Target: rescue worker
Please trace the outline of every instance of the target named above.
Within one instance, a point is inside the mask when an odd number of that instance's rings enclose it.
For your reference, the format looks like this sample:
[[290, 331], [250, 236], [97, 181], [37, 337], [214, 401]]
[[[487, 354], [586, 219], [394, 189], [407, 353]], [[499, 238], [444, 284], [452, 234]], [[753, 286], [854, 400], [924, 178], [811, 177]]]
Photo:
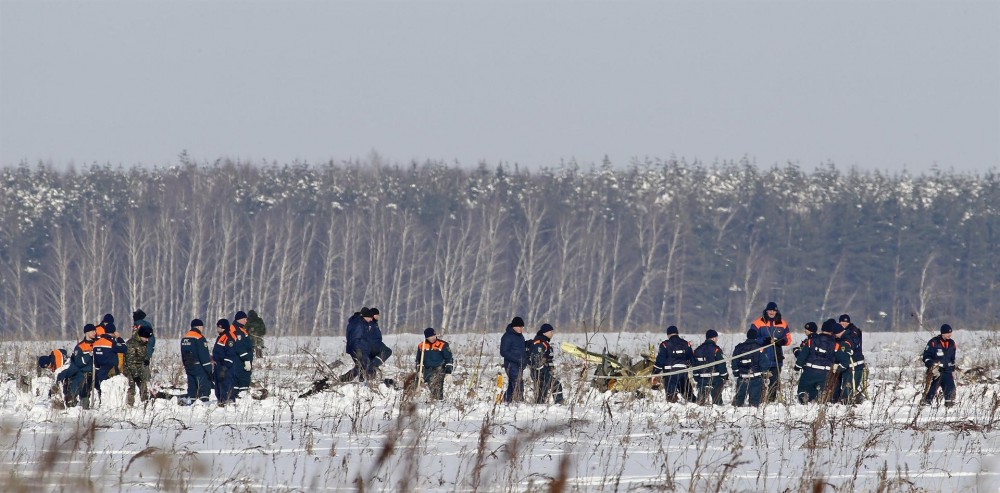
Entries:
[[372, 320], [368, 328], [366, 335], [372, 369], [380, 367], [387, 361], [392, 354], [392, 350], [383, 342], [383, 337], [379, 323], [380, 315], [379, 308], [373, 307], [369, 309], [372, 316]]
[[954, 407], [956, 395], [956, 387], [954, 376], [957, 346], [952, 337], [953, 328], [948, 324], [943, 324], [940, 328], [940, 334], [929, 341], [923, 353], [923, 361], [927, 371], [927, 382], [925, 394], [920, 405], [931, 405], [938, 392], [939, 388], [943, 391], [946, 407]]
[[43, 356], [38, 357], [38, 368], [41, 370], [48, 370], [54, 373], [67, 361], [67, 352], [63, 349], [55, 349]]
[[149, 355], [147, 346], [153, 334], [151, 326], [140, 326], [135, 333], [126, 343], [125, 363], [123, 374], [128, 378], [127, 404], [134, 407], [136, 388], [138, 387], [141, 401], [146, 402], [149, 397], [148, 383], [150, 374], [149, 367]]
[[521, 317], [515, 316], [506, 327], [500, 343], [500, 355], [503, 359], [503, 367], [506, 373], [507, 381], [507, 387], [502, 400], [506, 403], [523, 401], [523, 389], [522, 374], [526, 361], [526, 347], [523, 333], [524, 323]]
[[228, 320], [224, 318], [217, 321], [217, 329], [218, 335], [212, 353], [212, 360], [214, 364], [214, 379], [216, 399], [219, 407], [223, 407], [235, 400], [233, 367], [238, 359], [235, 348], [236, 336]]
[[689, 379], [689, 374], [686, 370], [693, 364], [693, 354], [690, 343], [679, 336], [679, 329], [671, 324], [666, 331], [668, 338], [660, 343], [658, 353], [654, 365], [654, 374], [673, 373], [663, 377], [664, 387], [667, 402], [673, 403], [678, 402], [678, 395], [687, 401], [694, 402], [694, 398]]
[[239, 397], [243, 392], [247, 392], [250, 388], [254, 353], [253, 341], [245, 327], [248, 317], [246, 313], [242, 310], [235, 313], [232, 329], [235, 339], [234, 349], [237, 357], [234, 361], [233, 369], [233, 399]]
[[359, 312], [355, 312], [348, 320], [346, 331], [346, 352], [353, 359], [354, 367], [339, 377], [341, 382], [347, 382], [358, 378], [363, 382], [369, 374], [370, 362], [368, 340], [366, 336], [369, 325], [373, 319], [371, 311], [368, 307], [363, 307]]
[[[706, 333], [706, 340], [694, 350], [693, 354], [695, 367], [703, 367], [694, 371], [694, 375], [697, 386], [697, 395], [699, 404], [706, 405], [718, 405], [722, 404], [721, 394], [724, 386], [729, 377], [725, 362], [725, 356], [722, 350], [717, 344], [718, 334], [717, 330], [709, 329]], [[714, 362], [718, 364], [710, 365]]]
[[[114, 318], [112, 314], [108, 313], [102, 317], [101, 322], [96, 325], [96, 333], [98, 337], [105, 334], [110, 331], [106, 330], [110, 327], [114, 327]], [[109, 332], [116, 332], [116, 330], [113, 330]]]
[[262, 356], [264, 349], [264, 336], [266, 335], [267, 329], [265, 323], [255, 310], [250, 310], [247, 312], [248, 318], [245, 327], [253, 340], [253, 345], [256, 359]]
[[422, 375], [423, 381], [429, 387], [432, 400], [443, 400], [443, 388], [445, 376], [453, 373], [453, 357], [447, 342], [437, 337], [433, 328], [425, 328], [424, 333], [425, 340], [417, 346], [415, 362], [417, 372]]
[[[857, 390], [855, 387], [855, 380], [850, 362], [846, 369], [837, 368], [836, 379], [836, 383], [832, 391], [832, 396], [829, 400], [833, 403], [854, 404], [855, 402]], [[853, 348], [849, 339], [845, 337], [846, 333], [844, 326], [829, 318], [827, 322], [833, 322], [833, 330], [837, 341], [849, 358], [853, 361]]]
[[806, 337], [800, 344], [800, 345], [792, 349], [793, 355], [797, 358], [798, 354], [803, 347], [805, 347], [808, 341], [817, 335], [818, 328], [815, 322], [810, 321], [803, 325], [806, 333]]
[[847, 346], [838, 343], [834, 335], [840, 328], [833, 319], [828, 319], [823, 325], [821, 333], [803, 342], [796, 354], [796, 362], [794, 369], [802, 372], [797, 389], [798, 401], [803, 404], [818, 401], [821, 396], [829, 391], [828, 387], [838, 381], [835, 374], [848, 370], [850, 366], [850, 358], [847, 351]]
[[70, 357], [68, 367], [57, 375], [57, 382], [64, 382], [64, 402], [67, 407], [73, 407], [79, 403], [84, 409], [91, 409], [90, 398], [94, 383], [93, 343], [96, 337], [96, 326], [92, 324], [86, 324], [83, 329], [84, 337], [75, 347]]
[[761, 317], [754, 321], [750, 326], [758, 330], [758, 343], [765, 348], [764, 353], [765, 357], [764, 368], [768, 373], [765, 391], [765, 398], [769, 403], [777, 400], [780, 388], [780, 375], [784, 360], [783, 347], [791, 345], [792, 337], [775, 302], [771, 301], [766, 305]]
[[102, 390], [101, 386], [104, 381], [120, 372], [120, 366], [124, 359], [125, 347], [124, 341], [118, 335], [114, 323], [108, 323], [104, 325], [105, 333], [97, 336], [92, 345], [93, 353], [93, 359], [95, 367], [94, 386], [97, 390], [100, 398]]
[[[850, 375], [853, 379], [854, 399], [854, 403], [859, 404], [865, 400], [868, 370], [866, 365], [862, 347], [863, 341], [862, 331], [856, 325], [851, 322], [851, 317], [847, 314], [841, 314], [837, 322], [844, 328], [844, 333], [841, 338], [849, 344], [852, 352], [851, 357], [851, 362]], [[847, 378], [846, 373], [844, 378]]]
[[535, 404], [545, 404], [548, 400], [548, 396], [552, 395], [555, 405], [564, 403], [562, 383], [552, 375], [554, 359], [550, 342], [554, 332], [553, 326], [547, 323], [542, 325], [529, 345], [528, 354], [528, 362], [530, 366], [532, 378], [535, 386]]
[[745, 407], [749, 399], [749, 405], [759, 407], [762, 401], [763, 392], [764, 358], [763, 349], [758, 342], [759, 333], [754, 327], [747, 330], [745, 341], [736, 345], [733, 351], [733, 358], [731, 362], [732, 371], [736, 381], [736, 393], [732, 404], [737, 407]]
[[199, 319], [193, 319], [190, 324], [190, 329], [181, 340], [180, 347], [181, 357], [187, 379], [187, 395], [179, 400], [180, 405], [191, 405], [197, 400], [204, 403], [208, 403], [212, 388], [211, 378], [212, 374], [212, 361], [207, 340], [204, 336], [204, 323]]

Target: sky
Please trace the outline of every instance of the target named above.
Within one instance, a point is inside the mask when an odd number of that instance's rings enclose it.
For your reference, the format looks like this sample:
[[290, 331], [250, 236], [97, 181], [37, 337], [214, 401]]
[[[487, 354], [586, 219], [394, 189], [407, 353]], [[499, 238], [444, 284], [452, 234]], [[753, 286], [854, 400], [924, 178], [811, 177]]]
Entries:
[[746, 159], [763, 168], [792, 162], [808, 170], [825, 163], [868, 170], [923, 172], [934, 169], [979, 173], [1000, 166], [1000, 2], [806, 1], [695, 2], [303, 1], [86, 1], [0, 0], [0, 166], [44, 162], [59, 166], [99, 163], [157, 166], [175, 164], [181, 151], [200, 162], [226, 158], [283, 163], [357, 159], [403, 164], [431, 160], [466, 166], [505, 163], [535, 169], [573, 161], [585, 166], [607, 158], [618, 166], [636, 160], [673, 158], [710, 163]]

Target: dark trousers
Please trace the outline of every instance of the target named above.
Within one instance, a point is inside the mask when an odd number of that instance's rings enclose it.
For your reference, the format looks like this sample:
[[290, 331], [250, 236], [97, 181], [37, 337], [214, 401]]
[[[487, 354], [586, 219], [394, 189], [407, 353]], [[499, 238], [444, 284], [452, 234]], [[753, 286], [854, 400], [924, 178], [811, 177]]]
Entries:
[[246, 371], [241, 360], [233, 365], [235, 366], [230, 370], [234, 373], [233, 378], [233, 399], [237, 398], [243, 392], [249, 389], [251, 381], [252, 371]]
[[838, 379], [831, 398], [830, 403], [836, 403], [853, 404], [855, 401], [855, 383], [857, 379], [855, 373], [860, 376], [862, 366], [857, 366], [853, 372], [851, 369], [844, 370], [838, 373]]
[[817, 401], [824, 391], [829, 371], [806, 367], [803, 370], [798, 383], [797, 390], [798, 401], [803, 404]]
[[76, 406], [78, 402], [86, 409], [90, 409], [90, 402], [91, 390], [93, 386], [93, 373], [89, 372], [82, 372], [70, 377], [64, 386], [64, 400], [67, 407], [71, 407]]
[[422, 372], [424, 382], [428, 387], [430, 391], [432, 400], [443, 400], [443, 387], [445, 376], [445, 374], [443, 366], [438, 366], [436, 367], [425, 367]]
[[545, 366], [538, 370], [532, 370], [532, 375], [534, 383], [535, 397], [535, 403], [540, 404], [546, 404], [550, 394], [556, 404], [563, 404], [563, 388], [561, 384], [552, 374], [552, 370], [550, 366]]
[[749, 400], [749, 405], [756, 407], [760, 406], [762, 400], [763, 388], [763, 378], [759, 376], [755, 377], [749, 378], [738, 377], [736, 380], [736, 394], [732, 405], [739, 407], [743, 407], [747, 405], [747, 400]]
[[234, 389], [234, 375], [231, 368], [220, 365], [216, 367], [214, 374], [215, 386], [215, 393], [217, 401], [221, 404], [232, 402], [235, 398]]
[[[665, 376], [664, 387], [667, 402], [678, 402], [679, 399], [685, 402], [695, 402], [694, 393], [689, 380], [687, 371], [680, 374]], [[678, 369], [668, 369], [667, 372], [678, 371]]]
[[507, 377], [507, 388], [504, 397], [504, 402], [509, 403], [523, 401], [523, 385], [521, 372], [522, 370], [521, 365], [514, 363], [508, 363], [504, 365]]
[[710, 405], [708, 404], [719, 405], [723, 404], [721, 396], [724, 385], [724, 379], [720, 376], [712, 377], [696, 377], [698, 403], [704, 405]]
[[764, 370], [768, 373], [764, 375], [767, 379], [766, 386], [766, 402], [774, 402], [778, 400], [778, 393], [780, 389], [780, 379], [781, 367], [777, 366]]
[[201, 367], [197, 367], [192, 369], [186, 369], [187, 383], [188, 383], [187, 396], [190, 402], [197, 399], [207, 402], [211, 393], [212, 387], [211, 381], [206, 371]]
[[939, 389], [943, 390], [945, 401], [945, 405], [949, 407], [954, 405], [956, 394], [956, 387], [953, 372], [949, 371], [942, 371], [940, 375], [931, 380], [927, 393], [924, 399], [924, 404], [931, 404]]

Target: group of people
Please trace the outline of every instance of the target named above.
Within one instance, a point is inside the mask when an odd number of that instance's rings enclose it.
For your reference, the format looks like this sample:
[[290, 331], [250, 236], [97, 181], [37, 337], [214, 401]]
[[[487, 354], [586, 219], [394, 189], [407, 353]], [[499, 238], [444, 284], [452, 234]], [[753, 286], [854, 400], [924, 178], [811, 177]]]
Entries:
[[[128, 379], [127, 404], [134, 407], [136, 392], [144, 403], [150, 398], [149, 383], [151, 377], [150, 366], [156, 342], [152, 324], [146, 320], [146, 315], [141, 309], [133, 312], [132, 336], [126, 341], [118, 334], [113, 315], [106, 313], [99, 324], [86, 324], [83, 329], [84, 337], [67, 356], [66, 350], [58, 349], [38, 358], [38, 366], [58, 373], [55, 381], [62, 386], [63, 404], [68, 407], [80, 405], [89, 410], [94, 391], [101, 397], [103, 382], [120, 373]], [[249, 315], [241, 310], [235, 313], [232, 323], [224, 318], [217, 321], [217, 336], [211, 350], [204, 333], [204, 323], [199, 319], [192, 320], [188, 331], [180, 341], [181, 358], [187, 378], [187, 392], [177, 400], [182, 405], [189, 405], [196, 401], [208, 402], [213, 387], [218, 404], [222, 407], [250, 388], [254, 356], [260, 354], [260, 346], [256, 347], [257, 341], [262, 342], [266, 329], [262, 320], [252, 309]]]
[[[828, 319], [818, 328], [815, 322], [805, 323], [806, 339], [792, 350], [795, 359], [793, 370], [801, 372], [795, 392], [799, 403], [822, 402], [857, 404], [863, 402], [866, 396], [868, 369], [864, 356], [862, 331], [851, 320], [849, 314], [842, 314], [838, 320]], [[791, 334], [775, 302], [770, 302], [747, 330], [746, 339], [735, 346], [729, 366], [737, 384], [733, 406], [756, 406], [777, 400], [779, 396], [781, 371], [784, 365], [784, 348], [792, 345]], [[667, 401], [676, 402], [681, 399], [704, 404], [722, 404], [721, 392], [729, 378], [725, 354], [717, 344], [718, 332], [708, 329], [705, 341], [695, 349], [679, 335], [678, 327], [670, 326], [667, 330], [668, 338], [660, 343], [654, 367], [655, 374], [662, 376]], [[951, 338], [952, 328], [946, 324], [940, 327], [941, 334], [929, 341], [922, 356], [928, 375], [920, 404], [929, 406], [941, 389], [947, 407], [954, 406], [956, 391], [954, 376], [956, 344]]]
[[[688, 401], [709, 405], [722, 405], [722, 390], [732, 374], [735, 379], [735, 406], [756, 406], [778, 400], [785, 348], [792, 345], [792, 336], [775, 302], [770, 302], [746, 332], [746, 339], [735, 346], [730, 359], [718, 345], [718, 331], [709, 329], [697, 349], [680, 336], [677, 326], [668, 327], [653, 364], [654, 380], [660, 379], [668, 402]], [[142, 309], [132, 313], [132, 337], [126, 341], [119, 336], [112, 314], [106, 314], [99, 324], [84, 325], [84, 337], [69, 355], [60, 348], [38, 359], [38, 367], [59, 371], [56, 382], [62, 383], [65, 405], [90, 407], [92, 391], [101, 394], [101, 383], [120, 373], [128, 379], [127, 405], [134, 406], [137, 389], [142, 401], [149, 399], [150, 361], [156, 348], [153, 328]], [[249, 314], [238, 310], [232, 320], [218, 319], [215, 344], [210, 348], [201, 319], [191, 320], [190, 329], [181, 340], [181, 358], [187, 378], [187, 394], [178, 398], [181, 405], [208, 401], [213, 388], [218, 405], [226, 406], [250, 388], [255, 356], [259, 356], [264, 332], [263, 322], [252, 309]], [[795, 371], [801, 372], [796, 393], [799, 403], [822, 402], [857, 404], [865, 400], [868, 370], [864, 357], [862, 332], [845, 313], [838, 320], [828, 319], [819, 328], [815, 322], [805, 323], [806, 338], [792, 350]], [[525, 375], [532, 377], [534, 403], [564, 402], [562, 383], [553, 374], [552, 324], [542, 324], [533, 339], [525, 339], [523, 318], [514, 316], [501, 338], [500, 349], [507, 386], [499, 399], [507, 403], [524, 401]], [[347, 319], [346, 351], [355, 365], [339, 377], [339, 381], [375, 381], [380, 368], [394, 353], [383, 341], [378, 308], [364, 307]], [[955, 404], [956, 388], [954, 378], [956, 348], [950, 325], [940, 327], [940, 335], [930, 340], [922, 354], [927, 374], [921, 405], [930, 405], [941, 390], [947, 407]], [[416, 350], [414, 364], [420, 382], [429, 387], [432, 400], [443, 400], [444, 379], [455, 369], [450, 346], [431, 328], [426, 328]], [[254, 329], [248, 329], [248, 318], [253, 318]]]
[[56, 378], [57, 384], [62, 384], [63, 404], [69, 407], [81, 405], [85, 408], [91, 408], [91, 396], [95, 390], [100, 397], [102, 390], [102, 383], [114, 376], [123, 374], [128, 380], [127, 403], [134, 406], [137, 389], [142, 402], [149, 398], [148, 385], [150, 378], [150, 362], [155, 349], [155, 338], [152, 325], [146, 320], [146, 315], [141, 309], [133, 312], [132, 333], [127, 342], [120, 336], [112, 314], [105, 314], [99, 324], [86, 324], [83, 329], [84, 336], [67, 356], [66, 350], [58, 349], [38, 358], [38, 366], [55, 372], [61, 369]]

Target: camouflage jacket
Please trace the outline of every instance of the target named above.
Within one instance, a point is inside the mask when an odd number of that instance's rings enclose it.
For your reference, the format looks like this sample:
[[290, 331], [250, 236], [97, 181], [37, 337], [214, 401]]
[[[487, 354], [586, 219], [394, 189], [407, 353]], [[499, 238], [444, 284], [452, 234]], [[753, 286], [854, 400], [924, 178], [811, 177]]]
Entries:
[[128, 377], [137, 378], [143, 376], [143, 370], [147, 362], [147, 343], [141, 340], [137, 335], [135, 335], [127, 341], [126, 346], [125, 360], [123, 374]]

